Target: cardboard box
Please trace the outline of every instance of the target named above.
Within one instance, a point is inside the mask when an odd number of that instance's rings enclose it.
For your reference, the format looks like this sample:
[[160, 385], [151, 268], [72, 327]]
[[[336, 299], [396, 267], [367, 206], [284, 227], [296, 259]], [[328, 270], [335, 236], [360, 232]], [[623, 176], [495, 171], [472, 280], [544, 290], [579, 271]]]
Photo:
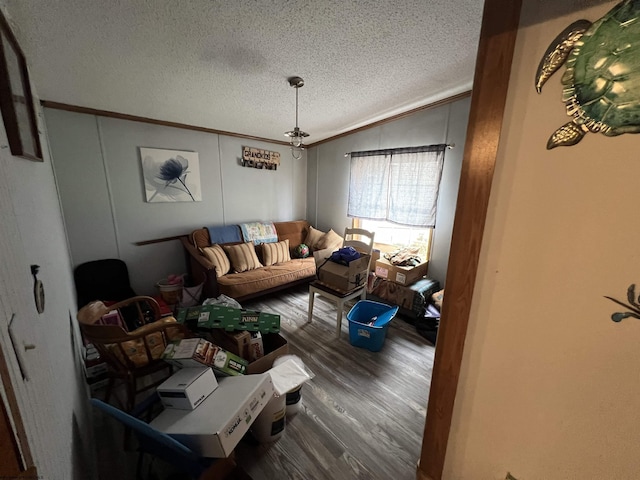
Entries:
[[270, 375], [264, 374], [221, 378], [217, 389], [211, 394], [194, 411], [166, 409], [151, 422], [150, 426], [171, 436], [191, 449], [202, 457], [220, 458], [229, 456], [256, 418], [273, 396], [273, 385]]
[[375, 276], [403, 285], [411, 285], [427, 274], [428, 262], [426, 261], [414, 267], [397, 266], [392, 264], [387, 260], [383, 258], [376, 260]]
[[109, 382], [109, 378], [105, 375], [103, 379], [98, 377], [94, 380], [90, 379], [88, 379], [88, 383], [91, 395], [95, 394], [103, 388], [107, 386]]
[[179, 308], [176, 314], [176, 320], [186, 326], [193, 331], [204, 331], [212, 329], [222, 329], [228, 331], [241, 331], [245, 330], [250, 331], [259, 331], [262, 333], [276, 333], [280, 331], [280, 315], [256, 311], [240, 309], [218, 305], [202, 305], [186, 308]]
[[251, 332], [250, 335], [249, 351], [246, 357], [250, 362], [258, 360], [264, 356], [264, 346], [261, 332]]
[[220, 329], [209, 329], [203, 331], [205, 338], [214, 344], [243, 358], [248, 359], [249, 348], [251, 336], [250, 332], [244, 331], [234, 331], [230, 332]]
[[263, 373], [270, 369], [273, 365], [274, 360], [280, 356], [288, 354], [288, 343], [282, 336], [276, 333], [262, 335], [264, 353], [263, 357], [249, 363], [247, 370], [247, 374], [258, 374]]
[[375, 272], [375, 268], [376, 262], [380, 257], [381, 253], [379, 249], [373, 249], [372, 251], [370, 265], [369, 269], [371, 272]]
[[157, 387], [157, 392], [164, 406], [170, 408], [189, 410], [193, 410], [199, 405], [218, 387], [218, 383], [212, 369], [208, 367], [200, 368], [184, 368], [179, 370]]
[[329, 260], [318, 269], [318, 277], [319, 281], [339, 291], [348, 292], [353, 290], [366, 284], [368, 273], [369, 264], [371, 257], [369, 254], [362, 254], [360, 258], [352, 261], [347, 265], [343, 265]]
[[206, 366], [213, 368], [214, 372], [223, 375], [241, 375], [246, 373], [248, 362], [244, 359], [213, 344], [205, 339], [197, 338], [189, 338], [173, 342], [168, 344], [162, 355], [162, 359], [181, 368], [197, 367]]
[[108, 373], [108, 365], [103, 362], [91, 365], [85, 365], [85, 377], [88, 379], [92, 379], [104, 375]]

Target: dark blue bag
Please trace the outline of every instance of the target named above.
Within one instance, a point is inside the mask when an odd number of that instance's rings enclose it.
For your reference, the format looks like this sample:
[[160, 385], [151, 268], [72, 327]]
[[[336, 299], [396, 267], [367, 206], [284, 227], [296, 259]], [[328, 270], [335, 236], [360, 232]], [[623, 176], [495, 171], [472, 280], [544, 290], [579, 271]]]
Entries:
[[329, 260], [343, 265], [348, 265], [352, 261], [360, 258], [361, 255], [354, 247], [348, 246], [347, 247], [343, 247], [336, 251], [331, 254]]

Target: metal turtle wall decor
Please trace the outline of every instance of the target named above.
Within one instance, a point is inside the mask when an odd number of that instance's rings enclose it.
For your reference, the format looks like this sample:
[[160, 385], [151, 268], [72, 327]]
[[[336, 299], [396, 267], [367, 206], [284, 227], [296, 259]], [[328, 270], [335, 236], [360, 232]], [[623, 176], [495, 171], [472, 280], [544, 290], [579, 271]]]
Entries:
[[627, 298], [628, 304], [609, 296], [604, 297], [623, 307], [628, 311], [624, 312], [616, 312], [611, 315], [612, 320], [617, 323], [621, 322], [623, 319], [631, 317], [633, 318], [640, 319], [640, 297], [636, 297], [635, 284], [631, 284], [627, 290]]
[[563, 146], [571, 146], [580, 142], [586, 133], [601, 133], [606, 136], [616, 136], [624, 133], [640, 133], [640, 0], [626, 0], [619, 3], [601, 18], [593, 23], [583, 19], [572, 23], [554, 39], [541, 60], [536, 73], [535, 88], [540, 94], [544, 83], [565, 63], [566, 69], [561, 81], [564, 87], [562, 99], [572, 120], [559, 128], [552, 134], [547, 143], [547, 149]]

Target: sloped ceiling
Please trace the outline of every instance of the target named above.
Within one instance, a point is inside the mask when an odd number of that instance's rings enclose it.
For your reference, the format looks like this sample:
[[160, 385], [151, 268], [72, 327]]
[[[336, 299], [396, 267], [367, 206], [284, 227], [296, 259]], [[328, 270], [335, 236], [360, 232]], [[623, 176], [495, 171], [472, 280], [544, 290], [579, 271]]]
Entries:
[[482, 14], [482, 0], [366, 0], [362, 1], [296, 0], [5, 0], [10, 22], [26, 56], [38, 96], [44, 100], [193, 125], [280, 141], [287, 140], [282, 133], [295, 127], [295, 90], [286, 82], [289, 76], [300, 75], [306, 83], [299, 91], [299, 128], [311, 134], [305, 143], [309, 144], [471, 89]]

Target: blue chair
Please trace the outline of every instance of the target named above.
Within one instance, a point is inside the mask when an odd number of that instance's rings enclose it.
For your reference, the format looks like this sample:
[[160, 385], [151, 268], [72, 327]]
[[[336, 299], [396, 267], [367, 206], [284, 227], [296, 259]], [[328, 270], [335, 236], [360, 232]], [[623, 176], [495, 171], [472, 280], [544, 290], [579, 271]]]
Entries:
[[[104, 412], [118, 420], [133, 432], [138, 442], [139, 455], [137, 465], [137, 478], [142, 478], [142, 468], [144, 454], [150, 454], [163, 460], [182, 472], [188, 474], [194, 479], [198, 479], [218, 459], [205, 458], [201, 457], [186, 446], [168, 435], [153, 428], [143, 421], [96, 398], [92, 398], [91, 403]], [[149, 408], [153, 402], [158, 400], [158, 395], [154, 395], [140, 404], [132, 414], [140, 413]]]

